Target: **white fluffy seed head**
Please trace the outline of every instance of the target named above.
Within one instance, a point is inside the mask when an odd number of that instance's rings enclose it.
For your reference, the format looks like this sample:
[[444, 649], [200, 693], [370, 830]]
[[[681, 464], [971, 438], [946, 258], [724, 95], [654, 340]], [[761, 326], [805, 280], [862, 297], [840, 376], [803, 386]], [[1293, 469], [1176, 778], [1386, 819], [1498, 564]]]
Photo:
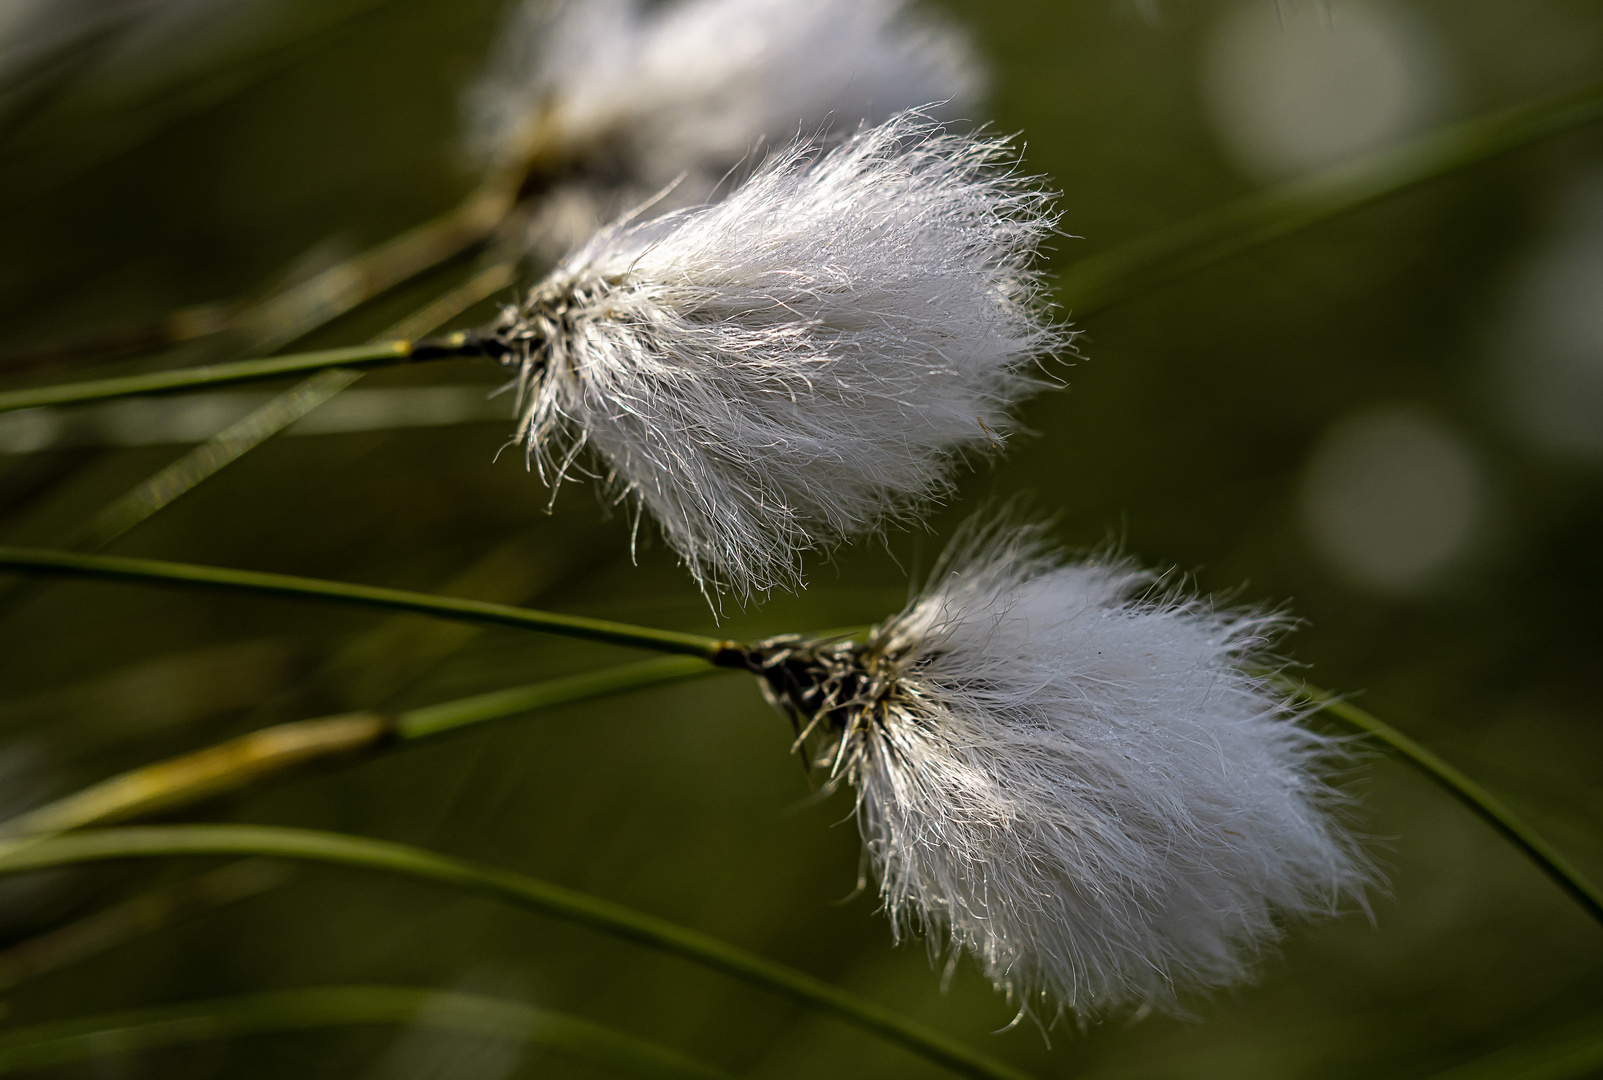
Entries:
[[640, 0], [572, 0], [559, 4], [522, 3], [509, 18], [488, 76], [467, 96], [470, 145], [492, 164], [534, 153], [559, 162], [582, 163], [591, 178], [655, 190], [684, 173], [686, 202], [700, 201], [723, 174], [764, 142], [783, 142], [800, 135], [849, 130], [930, 101], [945, 102], [955, 117], [975, 103], [985, 82], [965, 37], [928, 14], [910, 11], [906, 0], [685, 0], [652, 6]]
[[1034, 181], [1012, 172], [1013, 155], [1004, 139], [949, 133], [918, 112], [907, 111], [828, 150], [804, 141], [773, 156], [720, 203], [604, 230], [503, 316], [499, 330], [521, 370], [522, 436], [543, 477], [554, 486], [589, 446], [618, 491], [646, 507], [709, 597], [727, 590], [737, 598], [800, 582], [800, 554], [869, 530], [944, 491], [956, 456], [1000, 444], [1012, 405], [1039, 384], [1033, 361], [1067, 340], [1047, 319], [1036, 255], [1054, 225], [1048, 197]]
[[926, 930], [933, 948], [973, 953], [993, 983], [1027, 1008], [1067, 1008], [1086, 1019], [1137, 1006], [1177, 1012], [1182, 994], [1241, 982], [1284, 918], [1336, 911], [1346, 900], [1361, 903], [1371, 867], [1333, 815], [1341, 799], [1326, 780], [1342, 745], [1303, 726], [1298, 711], [1259, 674], [1256, 654], [1281, 627], [1274, 616], [1226, 611], [1159, 587], [1155, 577], [1119, 560], [1064, 563], [1046, 546], [1039, 527], [996, 524], [971, 529], [942, 562], [923, 595], [859, 646], [780, 640], [757, 652], [772, 697], [812, 736], [823, 766], [856, 788], [859, 823], [884, 903], [899, 936]]

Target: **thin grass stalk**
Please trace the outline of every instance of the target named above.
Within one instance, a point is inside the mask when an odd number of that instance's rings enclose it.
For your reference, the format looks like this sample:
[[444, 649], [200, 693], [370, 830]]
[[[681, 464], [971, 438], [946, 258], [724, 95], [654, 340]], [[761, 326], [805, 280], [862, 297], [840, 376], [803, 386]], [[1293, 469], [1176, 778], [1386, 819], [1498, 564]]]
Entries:
[[[0, 412], [127, 397], [160, 394], [198, 388], [230, 385], [269, 380], [337, 368], [365, 370], [415, 361], [415, 342], [397, 340], [296, 354], [70, 383], [0, 393]], [[428, 354], [425, 358], [440, 358], [450, 355], [448, 342]]]
[[94, 830], [0, 844], [0, 875], [115, 860], [185, 856], [263, 855], [374, 871], [459, 891], [498, 899], [678, 957], [813, 1008], [894, 1043], [957, 1074], [979, 1080], [1027, 1080], [1027, 1075], [921, 1024], [817, 978], [701, 933], [619, 904], [516, 873], [462, 861], [407, 845], [315, 830], [239, 825], [185, 825]]
[[334, 986], [270, 992], [174, 1006], [117, 1013], [14, 1029], [0, 1035], [0, 1075], [138, 1051], [245, 1036], [366, 1025], [418, 1026], [472, 1036], [520, 1043], [564, 1058], [654, 1080], [728, 1080], [730, 1075], [657, 1044], [584, 1019], [515, 1002], [453, 991], [382, 986]]
[[27, 573], [96, 578], [151, 584], [201, 587], [274, 596], [321, 600], [365, 607], [404, 611], [482, 624], [541, 631], [581, 639], [715, 659], [726, 656], [733, 643], [711, 637], [645, 627], [611, 621], [381, 587], [286, 575], [172, 562], [0, 546], [0, 568]]
[[395, 718], [394, 729], [397, 745], [407, 744], [549, 709], [702, 678], [732, 670], [694, 657], [662, 657], [455, 700], [405, 711]]
[[1328, 692], [1284, 676], [1277, 676], [1275, 682], [1334, 718], [1379, 741], [1448, 792], [1521, 851], [1595, 920], [1603, 924], [1603, 892], [1549, 842], [1482, 786], [1412, 738], [1364, 710]]
[[1603, 80], [1461, 122], [1216, 207], [1179, 224], [1072, 264], [1058, 279], [1057, 299], [1075, 318], [1083, 318], [1226, 259], [1409, 190], [1444, 175], [1603, 117]]
[[0, 838], [50, 834], [112, 824], [178, 810], [264, 781], [301, 774], [311, 768], [369, 758], [408, 744], [547, 709], [700, 678], [726, 670], [694, 657], [670, 656], [478, 695], [390, 715], [368, 712], [297, 721], [272, 726], [211, 746], [122, 773], [0, 823]]

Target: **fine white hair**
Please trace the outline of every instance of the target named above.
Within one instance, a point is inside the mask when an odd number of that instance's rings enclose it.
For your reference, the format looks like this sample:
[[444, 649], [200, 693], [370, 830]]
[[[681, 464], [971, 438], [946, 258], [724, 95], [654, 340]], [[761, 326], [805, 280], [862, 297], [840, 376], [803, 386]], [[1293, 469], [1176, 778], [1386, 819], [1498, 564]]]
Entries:
[[531, 153], [571, 166], [577, 162], [590, 196], [600, 198], [608, 188], [649, 193], [684, 175], [676, 197], [681, 205], [704, 200], [724, 174], [762, 145], [853, 129], [927, 102], [942, 102], [947, 116], [960, 116], [982, 93], [984, 78], [967, 39], [942, 19], [910, 9], [906, 0], [685, 0], [656, 6], [633, 0], [572, 0], [557, 4], [523, 3], [514, 9], [500, 37], [496, 60], [466, 100], [470, 147], [491, 164]]
[[1048, 194], [1014, 169], [1015, 155], [1003, 138], [953, 133], [913, 110], [827, 149], [805, 140], [771, 156], [745, 183], [717, 204], [605, 229], [503, 316], [498, 330], [521, 369], [522, 437], [547, 483], [558, 484], [585, 445], [597, 453], [617, 491], [644, 505], [709, 597], [726, 590], [739, 598], [801, 581], [800, 554], [866, 531], [944, 492], [956, 457], [1000, 444], [1012, 405], [1041, 384], [1033, 362], [1068, 338], [1046, 318], [1036, 250], [1055, 227]]
[[856, 675], [840, 675], [845, 646], [836, 647], [834, 689], [788, 706], [802, 724], [821, 702], [835, 711], [821, 761], [854, 786], [867, 854], [898, 937], [927, 930], [933, 948], [972, 953], [994, 984], [1027, 1009], [1054, 1002], [1086, 1019], [1135, 1006], [1180, 1011], [1182, 994], [1241, 982], [1284, 918], [1334, 911], [1349, 899], [1361, 905], [1371, 866], [1332, 812], [1342, 800], [1326, 779], [1343, 752], [1340, 741], [1308, 730], [1297, 710], [1259, 672], [1259, 650], [1282, 628], [1276, 616], [1219, 609], [1161, 586], [1154, 576], [1118, 559], [1064, 564], [1045, 542], [1041, 526], [974, 525], [946, 556], [925, 592], [853, 653]]

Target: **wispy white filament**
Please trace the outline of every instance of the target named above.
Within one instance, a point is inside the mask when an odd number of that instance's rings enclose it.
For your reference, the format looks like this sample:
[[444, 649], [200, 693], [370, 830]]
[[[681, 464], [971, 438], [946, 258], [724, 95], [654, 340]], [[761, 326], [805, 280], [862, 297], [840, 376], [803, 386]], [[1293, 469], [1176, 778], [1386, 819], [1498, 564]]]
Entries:
[[1338, 798], [1325, 779], [1339, 747], [1301, 725], [1295, 709], [1251, 669], [1255, 652], [1281, 627], [1271, 616], [1217, 610], [1200, 601], [1157, 590], [1153, 576], [1120, 561], [1061, 564], [1034, 527], [993, 526], [973, 533], [947, 556], [924, 595], [874, 633], [851, 704], [838, 710], [826, 758], [857, 789], [860, 826], [886, 907], [899, 935], [921, 930], [977, 957], [988, 977], [1026, 1006], [1054, 1001], [1086, 1018], [1140, 1004], [1173, 1011], [1185, 991], [1226, 986], [1244, 979], [1283, 917], [1334, 911], [1345, 899], [1361, 901], [1368, 865], [1330, 812]]
[[503, 317], [502, 334], [522, 353], [523, 437], [547, 481], [557, 483], [585, 444], [598, 453], [617, 488], [646, 506], [706, 592], [728, 589], [739, 597], [800, 581], [800, 554], [867, 530], [944, 490], [956, 456], [999, 444], [1012, 404], [1039, 385], [1031, 363], [1066, 337], [1046, 321], [1035, 253], [1054, 225], [1046, 193], [1011, 170], [1013, 155], [1003, 139], [948, 133], [919, 113], [909, 111], [826, 151], [807, 141], [778, 153], [721, 203], [603, 231]]
[[955, 117], [974, 104], [984, 81], [968, 43], [955, 29], [899, 0], [685, 0], [653, 6], [638, 0], [572, 0], [556, 5], [527, 2], [518, 7], [502, 33], [496, 63], [468, 98], [471, 143], [481, 156], [495, 162], [534, 151], [556, 161], [579, 163], [589, 184], [655, 190], [683, 173], [680, 199], [699, 202], [726, 171], [763, 145], [879, 122], [898, 110], [942, 101]]

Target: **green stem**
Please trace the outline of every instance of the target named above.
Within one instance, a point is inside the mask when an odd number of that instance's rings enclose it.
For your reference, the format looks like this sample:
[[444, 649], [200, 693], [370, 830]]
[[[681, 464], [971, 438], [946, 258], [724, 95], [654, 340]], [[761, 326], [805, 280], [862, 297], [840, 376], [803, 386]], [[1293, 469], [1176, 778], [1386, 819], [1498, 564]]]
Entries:
[[105, 1015], [15, 1029], [0, 1034], [0, 1075], [104, 1056], [247, 1035], [362, 1025], [420, 1026], [484, 1038], [523, 1043], [572, 1060], [619, 1069], [636, 1076], [677, 1080], [728, 1080], [728, 1075], [659, 1045], [583, 1019], [514, 1002], [458, 992], [383, 986], [338, 986], [281, 991]]
[[1275, 680], [1286, 691], [1297, 695], [1350, 726], [1380, 741], [1474, 812], [1521, 851], [1596, 920], [1603, 924], [1603, 892], [1546, 840], [1474, 780], [1402, 732], [1351, 703], [1322, 690], [1280, 675]]
[[365, 369], [467, 354], [470, 348], [465, 334], [453, 334], [426, 345], [407, 341], [386, 341], [372, 344], [186, 368], [25, 389], [0, 394], [0, 412], [134, 396], [157, 394], [267, 380], [333, 368]]
[[22, 572], [201, 587], [280, 596], [311, 598], [361, 606], [407, 611], [463, 621], [541, 631], [577, 638], [714, 659], [724, 654], [730, 643], [714, 638], [578, 616], [538, 611], [494, 603], [438, 596], [396, 589], [286, 575], [161, 561], [0, 546], [0, 568]]
[[461, 861], [412, 846], [314, 830], [239, 825], [190, 825], [112, 829], [73, 833], [0, 845], [0, 875], [110, 860], [159, 857], [264, 855], [370, 870], [498, 899], [676, 956], [807, 1005], [895, 1043], [958, 1074], [988, 1080], [1026, 1080], [1025, 1074], [976, 1052], [945, 1035], [805, 973], [738, 948], [710, 936], [612, 902], [523, 875]]
[[1059, 277], [1057, 300], [1077, 318], [1096, 313], [1165, 283], [1274, 240], [1402, 192], [1453, 171], [1585, 123], [1603, 118], [1603, 82], [1593, 82], [1583, 87], [1484, 115], [1213, 208], [1177, 225], [1075, 263]]
[[664, 657], [489, 693], [410, 710], [396, 717], [395, 736], [399, 742], [410, 742], [550, 708], [626, 693], [634, 690], [691, 680], [728, 670], [696, 657]]

